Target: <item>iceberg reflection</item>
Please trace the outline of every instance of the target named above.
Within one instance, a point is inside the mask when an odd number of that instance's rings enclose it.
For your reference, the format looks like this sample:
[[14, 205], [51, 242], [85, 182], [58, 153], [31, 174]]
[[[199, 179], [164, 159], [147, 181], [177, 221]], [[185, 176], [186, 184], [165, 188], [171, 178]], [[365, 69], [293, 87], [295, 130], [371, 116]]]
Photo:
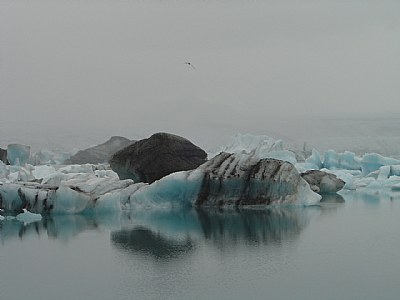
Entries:
[[14, 219], [0, 221], [0, 239], [2, 243], [15, 239], [22, 240], [33, 237], [55, 239], [66, 242], [76, 238], [80, 234], [87, 231], [93, 231], [111, 233], [111, 242], [118, 250], [147, 255], [157, 258], [177, 257], [190, 252], [200, 243], [209, 243], [221, 249], [237, 245], [253, 246], [262, 245], [279, 244], [284, 241], [294, 240], [307, 225], [312, 215], [321, 211], [321, 207], [273, 207], [275, 208], [252, 209], [196, 209], [174, 210], [145, 210], [129, 211], [113, 214], [89, 215], [47, 215], [41, 221], [25, 224]]
[[153, 257], [163, 259], [177, 257], [194, 249], [194, 243], [190, 238], [182, 239], [175, 239], [166, 237], [159, 233], [155, 232], [143, 227], [137, 227], [133, 229], [125, 229], [111, 233], [111, 241], [120, 249], [135, 253], [139, 253], [152, 256]]
[[201, 225], [201, 231], [205, 239], [208, 239], [221, 245], [228, 244], [228, 245], [240, 243], [253, 244], [263, 244], [278, 243], [284, 240], [291, 239], [299, 235], [302, 229], [308, 224], [309, 218], [309, 212], [313, 209], [295, 208], [272, 208], [263, 210], [235, 210], [231, 212], [215, 210], [198, 210], [197, 213], [199, 221]]
[[5, 242], [12, 239], [18, 238], [22, 240], [29, 237], [38, 236], [36, 237], [46, 236], [51, 239], [57, 239], [63, 241], [68, 241], [81, 233], [90, 230], [100, 230], [108, 228], [114, 229], [121, 226], [121, 218], [120, 214], [104, 214], [100, 215], [62, 215], [44, 216], [42, 220], [28, 224], [12, 219], [4, 220], [0, 222], [0, 241], [4, 243]]
[[279, 244], [285, 240], [289, 241], [294, 240], [307, 225], [313, 212], [319, 212], [319, 208], [281, 207], [282, 208], [254, 209], [236, 209], [228, 210], [206, 209], [197, 209], [174, 211], [150, 211], [132, 212], [130, 217], [133, 221], [131, 228], [127, 228], [111, 233], [111, 241], [119, 250], [128, 251], [132, 253], [144, 254], [159, 258], [175, 257], [192, 251], [197, 243], [210, 243], [220, 249], [238, 245], [250, 246]]

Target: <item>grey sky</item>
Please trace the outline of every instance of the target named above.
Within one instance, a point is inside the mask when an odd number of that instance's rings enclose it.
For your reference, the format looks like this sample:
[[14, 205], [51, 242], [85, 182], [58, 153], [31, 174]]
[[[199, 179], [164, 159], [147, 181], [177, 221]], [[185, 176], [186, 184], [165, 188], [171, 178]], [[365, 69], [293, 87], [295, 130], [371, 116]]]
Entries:
[[[204, 141], [209, 136], [222, 136], [236, 132], [267, 133], [268, 122], [295, 117], [301, 119], [311, 117], [360, 116], [400, 112], [400, 1], [146, 1], [88, 0], [18, 1], [0, 0], [0, 89], [2, 139], [11, 139], [4, 130], [16, 136], [22, 133], [52, 136], [57, 132], [82, 136], [100, 132], [105, 137], [115, 133], [131, 137], [143, 137], [157, 131], [167, 131]], [[184, 64], [186, 60], [197, 66], [195, 70]]]

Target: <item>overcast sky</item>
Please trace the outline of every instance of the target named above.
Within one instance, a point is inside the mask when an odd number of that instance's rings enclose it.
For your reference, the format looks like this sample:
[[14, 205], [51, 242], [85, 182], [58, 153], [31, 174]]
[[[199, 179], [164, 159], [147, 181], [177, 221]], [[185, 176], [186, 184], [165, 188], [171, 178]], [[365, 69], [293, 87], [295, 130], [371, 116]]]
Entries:
[[[271, 120], [306, 119], [310, 117], [365, 116], [385, 114], [400, 115], [400, 0], [352, 1], [192, 1], [84, 0], [18, 1], [0, 0], [0, 122], [2, 139], [8, 140], [22, 133], [52, 137], [57, 132], [79, 136], [102, 133], [106, 136], [117, 134], [133, 137], [144, 137], [156, 131], [174, 132], [196, 140], [204, 140], [209, 135], [220, 136], [237, 132], [262, 133]], [[184, 64], [188, 60], [196, 69]]]

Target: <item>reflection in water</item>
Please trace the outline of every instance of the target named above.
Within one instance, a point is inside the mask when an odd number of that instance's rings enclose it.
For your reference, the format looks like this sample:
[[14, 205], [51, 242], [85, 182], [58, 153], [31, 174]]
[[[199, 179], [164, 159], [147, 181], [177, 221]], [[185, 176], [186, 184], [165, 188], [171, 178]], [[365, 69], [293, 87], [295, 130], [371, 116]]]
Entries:
[[111, 242], [117, 249], [131, 253], [143, 254], [162, 259], [177, 257], [193, 251], [198, 243], [206, 242], [216, 246], [219, 250], [237, 245], [244, 245], [249, 246], [278, 244], [285, 240], [294, 240], [308, 223], [313, 212], [320, 212], [319, 207], [280, 207], [282, 208], [252, 209], [233, 209], [229, 210], [207, 209], [174, 210], [170, 211], [161, 210], [155, 211], [144, 210], [124, 212], [120, 214], [89, 215], [57, 215], [44, 217], [41, 221], [28, 224], [21, 223], [16, 220], [9, 220], [0, 222], [0, 241], [4, 242], [8, 240], [18, 238], [22, 240], [28, 237], [41, 236], [61, 240], [66, 242], [85, 231], [106, 229], [111, 231]]
[[345, 202], [344, 198], [340, 195], [335, 193], [331, 194], [326, 194], [322, 195], [322, 199], [319, 201], [322, 203], [343, 203]]
[[163, 259], [176, 257], [188, 252], [194, 248], [193, 242], [189, 239], [182, 240], [178, 239], [171, 239], [163, 236], [148, 229], [140, 227], [128, 230], [122, 230], [111, 233], [111, 241], [121, 249], [128, 251], [137, 252], [155, 257]]
[[94, 215], [62, 215], [46, 216], [40, 221], [27, 224], [20, 222], [15, 219], [0, 221], [0, 241], [5, 242], [8, 240], [17, 238], [22, 239], [32, 236], [38, 236], [45, 235], [50, 238], [66, 241], [76, 236], [80, 233], [89, 230], [98, 230], [102, 228], [115, 228], [121, 224], [119, 214], [105, 214], [100, 216]]
[[318, 208], [286, 207], [286, 208], [250, 209], [236, 209], [228, 210], [206, 209], [175, 211], [150, 211], [132, 212], [130, 216], [134, 221], [133, 228], [116, 231], [111, 234], [111, 240], [118, 249], [136, 253], [150, 255], [156, 258], [162, 258], [175, 257], [193, 250], [195, 244], [202, 240], [209, 241], [220, 249], [237, 245], [257, 246], [261, 244], [266, 245], [279, 243], [285, 240], [291, 240], [299, 235], [302, 229], [308, 224], [311, 212], [320, 210]]
[[273, 208], [275, 209], [255, 210], [238, 210], [232, 211], [208, 210], [197, 210], [198, 217], [204, 237], [216, 243], [221, 246], [242, 243], [267, 244], [271, 242], [279, 242], [285, 239], [289, 239], [298, 235], [308, 222], [306, 210], [302, 208]]
[[381, 189], [362, 188], [356, 191], [341, 191], [342, 195], [347, 202], [361, 201], [367, 205], [376, 206], [380, 203], [386, 201], [400, 201], [400, 192], [398, 191], [382, 187]]

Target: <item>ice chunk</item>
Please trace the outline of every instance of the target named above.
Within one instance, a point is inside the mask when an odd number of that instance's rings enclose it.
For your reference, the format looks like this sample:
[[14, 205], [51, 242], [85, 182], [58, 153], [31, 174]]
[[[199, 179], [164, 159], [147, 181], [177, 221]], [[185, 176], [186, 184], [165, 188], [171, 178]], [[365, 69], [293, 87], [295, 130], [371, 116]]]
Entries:
[[31, 172], [34, 178], [37, 179], [42, 179], [56, 173], [55, 167], [46, 165], [41, 165], [39, 166], [35, 166]]
[[77, 179], [77, 178], [64, 181], [58, 186], [54, 187], [46, 185], [26, 186], [20, 188], [19, 196], [34, 212], [47, 212], [68, 214], [85, 213], [105, 211], [117, 211], [121, 210], [121, 201], [128, 202], [129, 196], [136, 189], [127, 189], [134, 182], [131, 180], [124, 180], [105, 178], [99, 178], [92, 176], [91, 178]]
[[73, 214], [82, 213], [86, 209], [95, 207], [93, 203], [89, 194], [80, 192], [79, 190], [66, 186], [61, 185], [57, 190], [55, 194], [53, 202], [52, 213], [58, 214], [59, 213]]
[[171, 174], [149, 185], [142, 186], [139, 190], [132, 194], [130, 203], [132, 207], [139, 208], [164, 208], [192, 206], [199, 194], [204, 174], [203, 170], [195, 170], [193, 171], [182, 171]]
[[361, 171], [355, 170], [344, 170], [334, 169], [336, 170], [320, 169], [323, 171], [336, 175], [337, 177], [345, 182], [343, 189], [351, 190], [355, 190], [357, 188], [356, 185], [357, 177], [360, 177], [361, 173]]
[[4, 209], [7, 212], [16, 212], [21, 210], [23, 204], [21, 199], [19, 196], [18, 191], [21, 186], [17, 184], [1, 184], [0, 182], [0, 208]]
[[23, 181], [25, 182], [35, 180], [35, 178], [32, 174], [32, 172], [34, 169], [33, 165], [25, 164], [23, 168], [22, 166], [19, 171], [17, 180], [19, 181]]
[[8, 160], [11, 165], [18, 165], [22, 166], [29, 162], [30, 156], [30, 146], [23, 145], [19, 144], [9, 144], [7, 148], [7, 158]]
[[342, 180], [336, 177], [336, 175], [322, 171], [318, 170], [311, 170], [301, 174], [302, 178], [306, 180], [314, 191], [320, 194], [335, 193], [342, 189], [346, 183]]
[[134, 193], [140, 188], [148, 184], [142, 183], [138, 183], [136, 184], [132, 184], [124, 188], [113, 190], [102, 195], [97, 199], [95, 209], [96, 213], [107, 213], [111, 211], [118, 211], [123, 208], [125, 209], [130, 208], [130, 196]]
[[378, 180], [384, 180], [389, 178], [391, 174], [391, 166], [383, 166], [379, 168], [379, 173], [377, 177]]
[[381, 156], [381, 155], [374, 153], [369, 153], [371, 154], [366, 154], [362, 157], [361, 164], [362, 173], [364, 176], [369, 174], [370, 173], [379, 169], [380, 167], [390, 165], [400, 165], [400, 160], [395, 159]]
[[305, 163], [309, 165], [307, 166], [311, 166], [315, 167], [313, 169], [317, 170], [321, 169], [323, 165], [321, 159], [320, 153], [315, 149], [312, 149], [312, 153], [311, 156], [306, 159], [305, 162]]
[[336, 168], [337, 169], [360, 170], [361, 170], [361, 166], [360, 164], [361, 158], [357, 157], [353, 152], [346, 151], [343, 153], [337, 153], [333, 150], [329, 150], [324, 153], [324, 156], [323, 167], [328, 169], [332, 169]]

